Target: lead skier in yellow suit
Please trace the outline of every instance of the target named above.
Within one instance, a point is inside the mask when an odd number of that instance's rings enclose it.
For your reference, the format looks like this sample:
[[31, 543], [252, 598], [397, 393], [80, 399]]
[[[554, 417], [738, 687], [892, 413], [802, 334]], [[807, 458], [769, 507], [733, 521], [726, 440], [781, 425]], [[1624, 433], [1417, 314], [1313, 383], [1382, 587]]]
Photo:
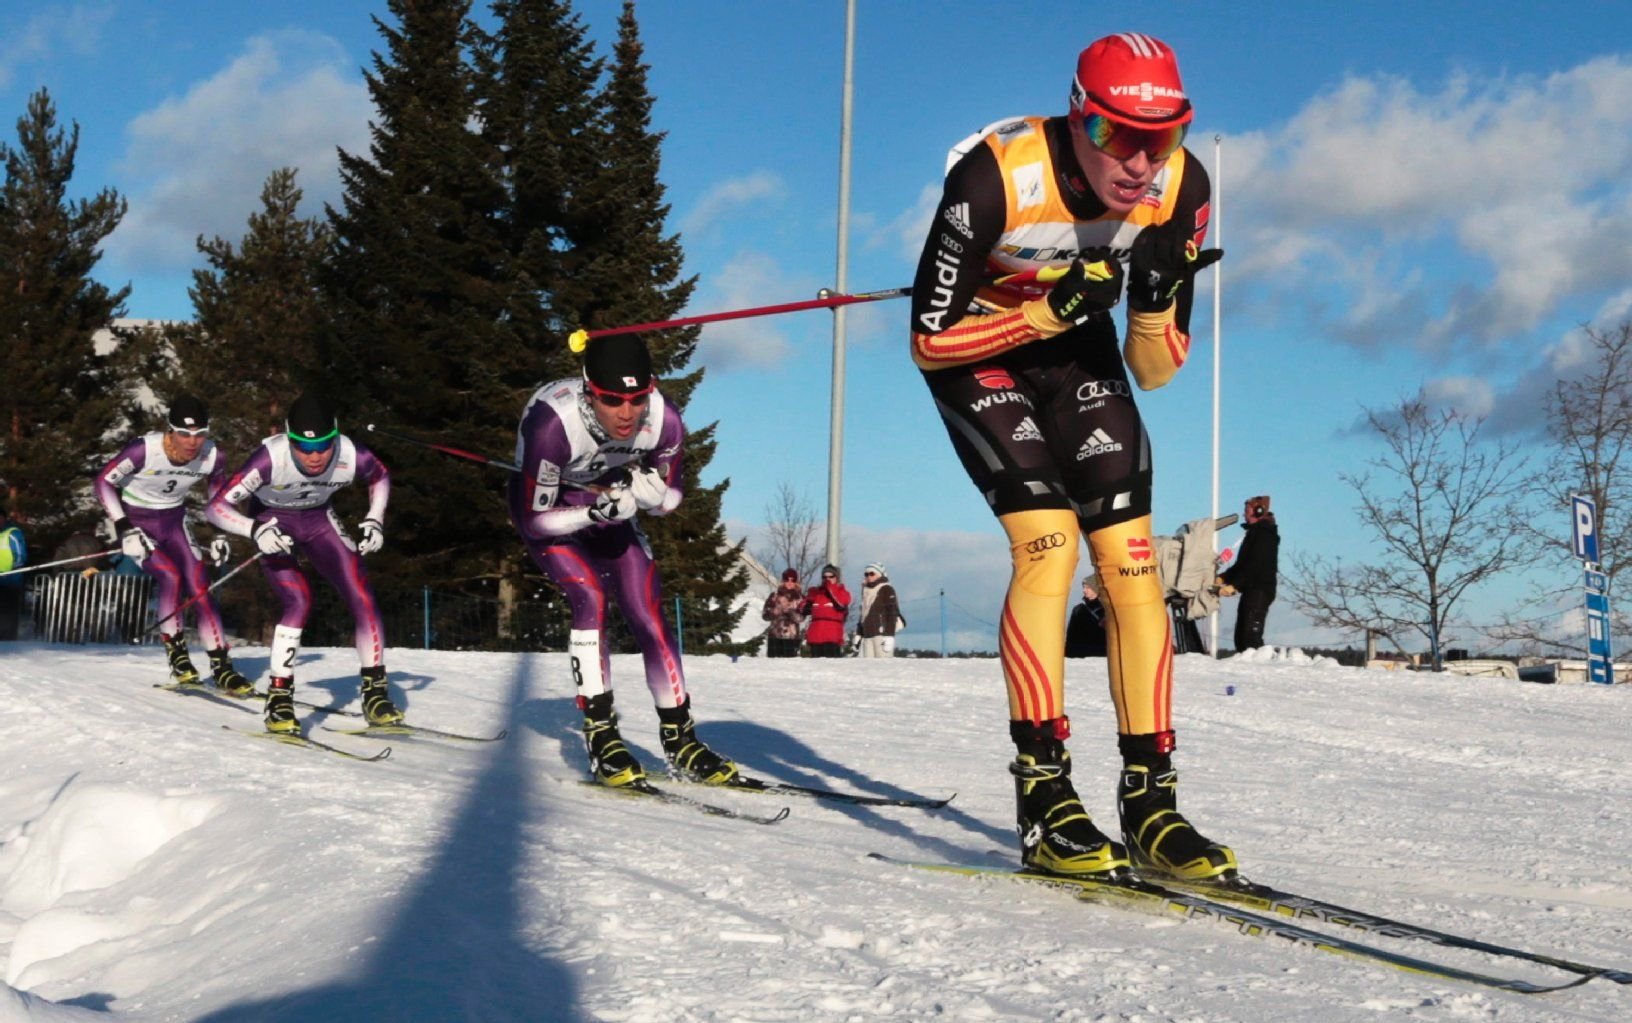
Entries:
[[[1187, 359], [1194, 274], [1223, 255], [1201, 249], [1210, 212], [1206, 172], [1182, 145], [1193, 115], [1171, 48], [1147, 35], [1129, 32], [1100, 38], [1079, 55], [1067, 117], [1021, 117], [996, 123], [954, 149], [939, 205], [920, 258], [912, 292], [912, 353], [941, 413], [956, 453], [1007, 533], [1014, 568], [1001, 615], [999, 650], [1008, 693], [1022, 862], [1036, 869], [1075, 875], [1114, 876], [1130, 868], [1194, 881], [1233, 877], [1237, 858], [1229, 848], [1202, 836], [1177, 809], [1172, 714], [1172, 640], [1151, 538], [1152, 451], [1132, 393], [1163, 386]], [[1066, 607], [1083, 536], [1103, 585], [1110, 685], [1124, 765], [1117, 790], [1122, 843], [1108, 838], [1092, 821], [1072, 784], [1063, 680]], [[1120, 339], [1110, 311], [1120, 300], [1126, 278], [1128, 309], [1126, 337]]]

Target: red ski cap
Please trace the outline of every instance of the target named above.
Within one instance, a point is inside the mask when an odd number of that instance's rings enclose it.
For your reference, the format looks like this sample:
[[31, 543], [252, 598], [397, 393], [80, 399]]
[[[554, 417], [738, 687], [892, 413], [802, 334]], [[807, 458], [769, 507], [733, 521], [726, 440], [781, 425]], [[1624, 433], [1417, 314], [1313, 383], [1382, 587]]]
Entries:
[[1108, 36], [1096, 41], [1080, 53], [1070, 95], [1070, 112], [1084, 116], [1094, 113], [1134, 127], [1163, 127], [1190, 123], [1194, 114], [1182, 84], [1176, 58], [1170, 47], [1148, 34], [1129, 32]]

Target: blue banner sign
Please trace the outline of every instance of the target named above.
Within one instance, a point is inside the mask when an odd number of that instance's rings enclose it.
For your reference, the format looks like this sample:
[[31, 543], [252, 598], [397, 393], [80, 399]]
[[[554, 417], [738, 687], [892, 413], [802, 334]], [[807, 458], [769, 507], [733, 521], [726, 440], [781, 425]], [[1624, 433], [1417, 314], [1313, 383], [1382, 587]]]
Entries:
[[1585, 572], [1585, 599], [1588, 641], [1587, 675], [1590, 682], [1605, 684], [1612, 684], [1614, 680], [1610, 639], [1610, 623], [1607, 575], [1589, 567]]

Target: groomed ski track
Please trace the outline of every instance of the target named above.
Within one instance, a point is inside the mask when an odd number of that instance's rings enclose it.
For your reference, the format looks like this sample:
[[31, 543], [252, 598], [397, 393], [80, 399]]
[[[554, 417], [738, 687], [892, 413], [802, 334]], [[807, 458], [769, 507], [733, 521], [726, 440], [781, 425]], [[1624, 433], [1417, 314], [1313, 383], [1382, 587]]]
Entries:
[[[164, 672], [157, 650], [0, 645], [0, 741], [11, 754], [0, 803], [0, 944], [12, 993], [0, 988], [0, 1019], [289, 1020], [863, 1020], [1531, 1021], [1625, 1020], [1632, 992], [1608, 983], [1530, 998], [1390, 971], [1193, 922], [1167, 921], [1080, 903], [1052, 889], [910, 873], [865, 859], [873, 849], [903, 858], [1006, 863], [1014, 842], [1003, 697], [995, 661], [688, 661], [700, 734], [761, 778], [885, 795], [959, 792], [938, 811], [789, 800], [793, 815], [773, 828], [580, 791], [582, 750], [563, 657], [389, 651], [392, 684], [413, 723], [474, 734], [511, 733], [495, 744], [397, 743], [390, 760], [368, 764], [229, 735], [248, 715], [152, 689]], [[1498, 942], [1625, 968], [1632, 957], [1632, 778], [1626, 770], [1632, 685], [1607, 689], [1356, 671], [1283, 659], [1219, 662], [1188, 655], [1177, 664], [1181, 803], [1208, 832], [1233, 844], [1254, 878], [1313, 896]], [[1116, 762], [1101, 661], [1069, 662], [1075, 776], [1091, 812], [1109, 824]], [[652, 772], [661, 772], [655, 720], [636, 657], [613, 658], [625, 738]], [[313, 650], [299, 664], [300, 696], [350, 706], [357, 698], [356, 661], [350, 650]], [[760, 794], [687, 788], [686, 793], [760, 813], [784, 801]], [[1434, 958], [1489, 971], [1489, 956], [1434, 948]], [[243, 648], [236, 659], [250, 677], [265, 676], [265, 649]], [[378, 742], [320, 731], [325, 740], [367, 754]], [[1505, 962], [1500, 969], [1546, 983], [1556, 971]]]

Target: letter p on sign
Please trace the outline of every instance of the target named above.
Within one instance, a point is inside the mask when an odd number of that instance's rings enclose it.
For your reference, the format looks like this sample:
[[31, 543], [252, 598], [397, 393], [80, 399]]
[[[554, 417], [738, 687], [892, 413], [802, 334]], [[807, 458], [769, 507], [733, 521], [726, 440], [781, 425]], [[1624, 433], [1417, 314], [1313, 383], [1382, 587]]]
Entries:
[[1596, 504], [1590, 497], [1572, 496], [1573, 518], [1573, 550], [1576, 557], [1585, 562], [1596, 564], [1599, 560], [1598, 535], [1596, 529]]

